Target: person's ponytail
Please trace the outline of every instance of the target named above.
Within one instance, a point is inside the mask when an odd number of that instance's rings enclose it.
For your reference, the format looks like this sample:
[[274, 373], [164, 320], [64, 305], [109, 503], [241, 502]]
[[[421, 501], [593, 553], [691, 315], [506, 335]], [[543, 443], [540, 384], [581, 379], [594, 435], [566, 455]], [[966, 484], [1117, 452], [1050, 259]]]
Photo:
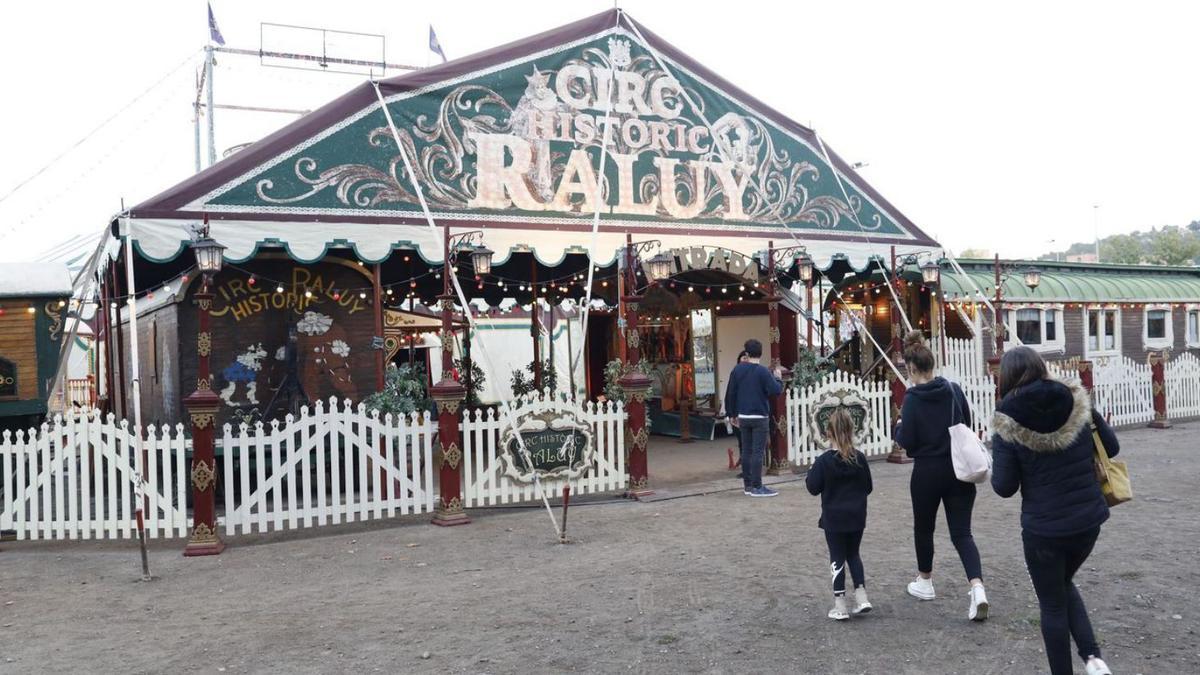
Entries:
[[922, 332], [918, 330], [912, 330], [905, 337], [903, 343], [903, 353], [905, 361], [911, 371], [929, 374], [935, 370], [935, 358], [926, 341]]

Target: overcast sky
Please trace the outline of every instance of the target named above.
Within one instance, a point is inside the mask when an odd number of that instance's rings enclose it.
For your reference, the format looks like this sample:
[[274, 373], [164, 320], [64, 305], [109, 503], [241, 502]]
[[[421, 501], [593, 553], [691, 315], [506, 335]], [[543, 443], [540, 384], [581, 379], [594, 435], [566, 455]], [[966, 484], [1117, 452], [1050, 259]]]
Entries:
[[[1200, 219], [1200, 143], [1196, 39], [1200, 3], [1170, 2], [812, 2], [632, 0], [621, 4], [632, 16], [716, 72], [816, 131], [847, 160], [867, 163], [862, 175], [915, 223], [952, 250], [978, 246], [1009, 256], [1029, 256], [1092, 237], [1096, 214], [1102, 235]], [[202, 0], [21, 3], [7, 8], [5, 40], [0, 41], [0, 74], [5, 104], [0, 107], [0, 198], [123, 108], [112, 122], [0, 204], [0, 260], [27, 260], [73, 234], [98, 232], [124, 199], [133, 204], [187, 177], [194, 168], [191, 100], [207, 29]], [[258, 49], [262, 21], [384, 34], [388, 61], [423, 66], [430, 62], [425, 34], [432, 23], [449, 58], [490, 48], [610, 8], [611, 2], [543, 0], [427, 2], [345, 0], [322, 2], [214, 0], [213, 7], [228, 46]], [[221, 56], [214, 79], [218, 103], [310, 110], [365, 78], [262, 67], [255, 58]], [[218, 151], [262, 137], [295, 115], [216, 111]]]

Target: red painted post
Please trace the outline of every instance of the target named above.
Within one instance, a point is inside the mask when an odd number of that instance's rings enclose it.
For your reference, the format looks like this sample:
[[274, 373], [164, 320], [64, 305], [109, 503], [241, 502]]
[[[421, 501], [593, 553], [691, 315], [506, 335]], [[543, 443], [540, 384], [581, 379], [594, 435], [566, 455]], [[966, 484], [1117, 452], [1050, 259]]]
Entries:
[[1079, 360], [1077, 370], [1082, 386], [1086, 389], [1090, 397], [1093, 393], [1094, 385], [1094, 374], [1092, 361], [1088, 360]]
[[[898, 301], [890, 313], [890, 318], [892, 338], [889, 348], [892, 362], [898, 367], [904, 366], [903, 350], [900, 319], [901, 308]], [[891, 397], [892, 426], [899, 419], [906, 392], [905, 382], [890, 368], [887, 374]], [[905, 464], [913, 461], [898, 444], [894, 443], [892, 449], [886, 459], [890, 463]], [[895, 247], [891, 248], [892, 274], [895, 278], [897, 266]], [[893, 287], [896, 291], [896, 298], [899, 299], [899, 288]], [[890, 277], [886, 282], [890, 285], [894, 281]]]
[[[771, 402], [770, 441], [770, 456], [768, 460], [766, 474], [771, 475], [779, 475], [786, 472], [789, 467], [786, 430], [786, 391], [773, 397]], [[780, 295], [775, 267], [773, 242], [768, 242], [768, 280], [771, 296], [767, 298], [769, 325], [768, 333], [772, 372], [780, 368], [784, 382], [790, 381], [790, 372], [782, 368], [780, 342], [781, 338], [779, 312]]]
[[618, 382], [626, 394], [626, 407], [628, 438], [630, 443], [628, 468], [629, 476], [628, 496], [636, 499], [653, 494], [648, 482], [648, 460], [647, 449], [649, 430], [647, 426], [646, 401], [652, 380], [638, 369], [640, 358], [640, 338], [638, 326], [638, 314], [641, 297], [636, 294], [636, 281], [633, 250], [631, 238], [627, 233], [624, 306], [625, 314], [626, 366], [628, 370]]
[[1149, 352], [1148, 361], [1151, 369], [1152, 385], [1152, 393], [1155, 419], [1147, 426], [1158, 429], [1166, 429], [1172, 426], [1168, 419], [1167, 400], [1165, 381], [1165, 363], [1167, 359], [1167, 351]]
[[[441, 460], [438, 471], [439, 479], [439, 497], [432, 523], [441, 526], [467, 525], [470, 521], [464, 510], [462, 498], [462, 457], [460, 427], [462, 404], [466, 397], [466, 388], [454, 378], [453, 363], [454, 328], [452, 321], [452, 312], [454, 295], [451, 291], [452, 262], [450, 255], [450, 233], [448, 223], [444, 228], [444, 251], [443, 292], [439, 298], [441, 317], [441, 330], [440, 337], [442, 349], [440, 380], [429, 391], [436, 405], [439, 445]], [[463, 307], [464, 312], [470, 309]]]
[[193, 449], [190, 477], [193, 500], [193, 526], [183, 556], [203, 556], [220, 554], [225, 546], [218, 535], [215, 511], [215, 484], [218, 476], [215, 458], [214, 437], [216, 418], [222, 400], [211, 390], [210, 358], [212, 346], [212, 336], [210, 330], [210, 314], [213, 296], [209, 289], [209, 281], [206, 277], [199, 292], [194, 295], [198, 312], [197, 352], [198, 364], [196, 390], [183, 401], [191, 420]]

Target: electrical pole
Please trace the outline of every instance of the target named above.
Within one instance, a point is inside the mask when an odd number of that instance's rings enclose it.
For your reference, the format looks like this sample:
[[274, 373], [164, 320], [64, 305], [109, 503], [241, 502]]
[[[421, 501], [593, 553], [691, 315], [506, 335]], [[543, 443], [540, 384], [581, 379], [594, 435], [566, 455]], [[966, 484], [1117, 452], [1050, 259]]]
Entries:
[[1094, 223], [1094, 230], [1095, 252], [1096, 262], [1101, 263], [1100, 248], [1100, 243], [1098, 225], [1098, 213], [1099, 205], [1093, 205]]
[[216, 148], [214, 132], [214, 109], [213, 79], [214, 49], [208, 45], [205, 49], [205, 60], [204, 75], [206, 86], [206, 103], [208, 146], [208, 165], [211, 166], [216, 163]]

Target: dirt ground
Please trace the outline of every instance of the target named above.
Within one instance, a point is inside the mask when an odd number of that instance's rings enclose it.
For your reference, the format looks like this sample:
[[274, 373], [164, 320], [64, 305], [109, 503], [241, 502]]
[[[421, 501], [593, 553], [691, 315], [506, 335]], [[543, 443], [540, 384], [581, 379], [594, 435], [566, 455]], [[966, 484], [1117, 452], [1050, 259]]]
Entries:
[[[613, 502], [579, 506], [570, 512], [571, 545], [556, 545], [544, 510], [516, 509], [475, 512], [470, 526], [442, 530], [417, 519], [365, 527], [235, 540], [219, 558], [183, 559], [178, 542], [152, 549], [153, 583], [139, 583], [136, 548], [124, 543], [6, 544], [0, 554], [0, 670], [7, 672], [244, 672], [665, 673], [669, 672], [926, 673], [1045, 673], [1036, 603], [1020, 553], [1018, 503], [981, 490], [974, 523], [993, 612], [987, 623], [968, 623], [963, 573], [940, 522], [935, 570], [938, 600], [920, 604], [903, 593], [914, 569], [907, 483], [910, 467], [875, 463], [875, 487], [863, 550], [874, 613], [840, 624], [824, 618], [830, 602], [825, 544], [816, 525], [818, 505], [798, 481], [782, 485], [776, 499], [752, 500], [738, 490], [647, 503]], [[1196, 490], [1200, 466], [1199, 423], [1164, 431], [1132, 430], [1121, 433], [1123, 455], [1131, 464], [1137, 501], [1115, 508], [1095, 552], [1077, 578], [1109, 663], [1118, 673], [1196, 673], [1200, 662], [1197, 555], [1200, 551]]]

